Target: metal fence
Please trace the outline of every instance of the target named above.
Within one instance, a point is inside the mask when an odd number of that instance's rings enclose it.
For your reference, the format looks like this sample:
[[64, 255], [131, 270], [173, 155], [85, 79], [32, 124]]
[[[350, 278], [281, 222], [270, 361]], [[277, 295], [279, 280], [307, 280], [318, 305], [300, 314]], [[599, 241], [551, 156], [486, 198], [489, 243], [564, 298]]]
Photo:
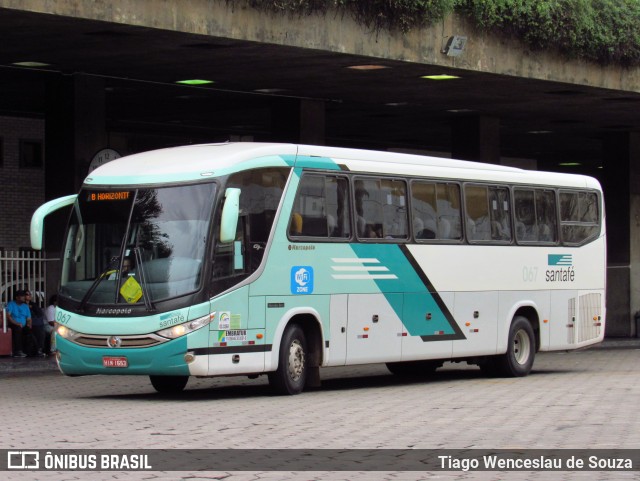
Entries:
[[14, 298], [16, 290], [27, 290], [31, 291], [34, 303], [35, 302], [42, 307], [46, 304], [46, 274], [47, 262], [54, 259], [45, 259], [44, 253], [40, 251], [10, 251], [0, 250], [0, 300], [3, 306]]

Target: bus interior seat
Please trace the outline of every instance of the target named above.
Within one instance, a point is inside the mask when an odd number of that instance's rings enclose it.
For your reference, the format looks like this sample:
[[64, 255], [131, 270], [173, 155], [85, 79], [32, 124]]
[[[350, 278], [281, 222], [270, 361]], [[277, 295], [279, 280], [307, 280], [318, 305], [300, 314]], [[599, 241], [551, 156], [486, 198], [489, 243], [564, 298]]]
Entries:
[[476, 219], [475, 221], [471, 219], [467, 219], [468, 224], [470, 228], [471, 234], [471, 238], [474, 240], [491, 240], [491, 227], [489, 222], [486, 216]]
[[450, 239], [451, 233], [451, 224], [447, 218], [441, 217], [439, 222], [438, 233], [438, 237], [441, 239]]
[[367, 225], [366, 221], [363, 216], [358, 215], [357, 218], [356, 224], [358, 236], [363, 237], [364, 237], [366, 229], [366, 225]]
[[327, 220], [327, 224], [329, 235], [330, 237], [334, 237], [338, 236], [338, 232], [336, 218], [332, 215], [328, 214], [326, 220]]
[[511, 236], [508, 228], [502, 226], [501, 222], [495, 221], [491, 221], [491, 240], [509, 240]]
[[536, 226], [528, 226], [524, 223], [520, 221], [516, 221], [516, 236], [517, 240], [522, 241], [534, 241], [538, 240], [538, 230]]
[[413, 225], [414, 231], [416, 234], [416, 235], [424, 228], [424, 224], [422, 220], [418, 217], [414, 217], [413, 221]]
[[545, 224], [539, 224], [538, 229], [538, 235], [536, 240], [547, 242], [555, 241], [552, 230], [549, 225]]
[[423, 220], [419, 218], [414, 218], [414, 230], [416, 239], [432, 239], [436, 238], [437, 227], [436, 224], [435, 219], [431, 218]]
[[302, 234], [306, 236], [313, 237], [327, 237], [327, 221], [325, 217], [304, 217], [303, 220]]

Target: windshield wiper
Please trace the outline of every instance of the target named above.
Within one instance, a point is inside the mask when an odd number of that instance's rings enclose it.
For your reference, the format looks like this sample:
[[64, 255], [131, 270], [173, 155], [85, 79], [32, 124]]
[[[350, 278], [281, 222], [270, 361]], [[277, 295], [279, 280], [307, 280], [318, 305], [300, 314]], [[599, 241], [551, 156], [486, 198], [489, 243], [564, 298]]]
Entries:
[[142, 260], [142, 256], [138, 247], [134, 247], [133, 250], [136, 261], [136, 265], [138, 266], [139, 270], [142, 287], [144, 303], [147, 311], [155, 311], [156, 309], [154, 305], [151, 300], [147, 284], [146, 275]]
[[106, 278], [108, 273], [112, 270], [116, 269], [120, 261], [120, 257], [114, 256], [109, 263], [105, 269], [99, 274], [83, 297], [80, 304], [80, 310], [84, 311], [87, 303], [95, 291], [102, 280]]

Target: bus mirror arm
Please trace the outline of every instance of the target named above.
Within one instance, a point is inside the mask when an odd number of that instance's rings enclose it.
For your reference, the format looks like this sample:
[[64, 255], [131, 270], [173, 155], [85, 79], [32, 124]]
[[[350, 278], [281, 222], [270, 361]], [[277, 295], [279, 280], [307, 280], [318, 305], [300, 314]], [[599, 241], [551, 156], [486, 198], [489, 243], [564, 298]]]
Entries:
[[31, 245], [34, 250], [41, 250], [43, 242], [44, 224], [45, 217], [58, 210], [74, 203], [77, 197], [77, 194], [73, 194], [46, 202], [36, 210], [32, 216], [30, 227], [30, 237]]
[[227, 188], [225, 192], [225, 200], [221, 215], [220, 224], [220, 243], [229, 243], [234, 241], [236, 237], [237, 225], [239, 214], [239, 201], [241, 189], [235, 188]]

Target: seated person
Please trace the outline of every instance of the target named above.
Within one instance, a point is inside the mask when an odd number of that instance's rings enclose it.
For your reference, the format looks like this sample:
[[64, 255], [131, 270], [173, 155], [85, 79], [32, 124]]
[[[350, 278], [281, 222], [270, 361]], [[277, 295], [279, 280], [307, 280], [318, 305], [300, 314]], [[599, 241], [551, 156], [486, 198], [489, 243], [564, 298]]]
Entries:
[[[122, 270], [120, 274], [120, 278], [126, 278], [134, 266], [134, 262], [132, 257], [127, 256], [123, 259], [122, 266]], [[116, 280], [118, 273], [118, 269], [114, 269], [107, 272], [106, 275], [108, 280]]]
[[298, 236], [302, 234], [302, 230], [303, 220], [301, 214], [295, 212], [292, 214], [289, 232], [291, 236]]
[[380, 231], [379, 233], [372, 224], [366, 224], [365, 229], [363, 237], [366, 238], [381, 238]]

